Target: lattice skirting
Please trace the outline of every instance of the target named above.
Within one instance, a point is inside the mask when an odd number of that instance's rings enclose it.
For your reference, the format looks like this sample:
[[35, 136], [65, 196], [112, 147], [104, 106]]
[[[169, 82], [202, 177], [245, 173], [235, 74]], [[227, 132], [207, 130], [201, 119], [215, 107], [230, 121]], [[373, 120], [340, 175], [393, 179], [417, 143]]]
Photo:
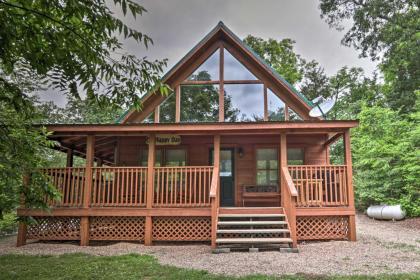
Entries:
[[137, 241], [144, 240], [145, 226], [145, 217], [90, 217], [90, 224], [89, 235], [90, 240], [135, 240]]
[[27, 239], [48, 240], [80, 240], [80, 217], [34, 217], [36, 222], [28, 225], [27, 234]]
[[211, 217], [153, 217], [153, 228], [152, 232], [153, 240], [160, 241], [211, 241]]
[[344, 239], [348, 239], [349, 223], [349, 216], [324, 216], [312, 217], [308, 216], [306, 217], [297, 217], [297, 236], [298, 240], [321, 240]]

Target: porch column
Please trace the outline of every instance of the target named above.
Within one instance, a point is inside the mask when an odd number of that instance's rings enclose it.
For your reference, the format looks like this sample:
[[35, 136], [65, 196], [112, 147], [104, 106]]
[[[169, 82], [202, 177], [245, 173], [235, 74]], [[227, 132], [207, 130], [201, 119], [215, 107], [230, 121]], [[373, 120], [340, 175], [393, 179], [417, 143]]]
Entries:
[[72, 149], [68, 149], [67, 151], [66, 166], [67, 167], [73, 167], [73, 151]]
[[[353, 209], [354, 209], [354, 193], [352, 179], [352, 163], [351, 148], [350, 131], [348, 128], [344, 133], [344, 137], [343, 137], [345, 157], [345, 163], [347, 168], [347, 172], [346, 176], [347, 176], [348, 199], [349, 207]], [[356, 232], [355, 213], [353, 213], [353, 214], [349, 216], [349, 230], [348, 237], [350, 241], [356, 241]]]
[[293, 248], [297, 248], [296, 224], [296, 211], [295, 198], [291, 194], [287, 185], [286, 180], [283, 175], [282, 167], [287, 168], [287, 137], [285, 133], [280, 134], [280, 167], [279, 172], [281, 180], [281, 206], [283, 207], [289, 223], [290, 236], [293, 241]]
[[[216, 197], [212, 200], [211, 209], [211, 246], [214, 250], [215, 247], [216, 249], [217, 226], [218, 216], [218, 211], [220, 203], [220, 197], [219, 193], [220, 183], [219, 181], [218, 184], [216, 193]], [[214, 169], [219, 170], [220, 166], [220, 148], [221, 140], [220, 135], [215, 135], [214, 137], [213, 152], [213, 163]]]
[[[146, 208], [151, 209], [153, 204], [154, 180], [154, 172], [155, 154], [156, 138], [154, 134], [149, 136], [148, 151], [148, 166], [147, 175], [146, 198]], [[148, 246], [152, 244], [152, 216], [149, 215], [145, 217], [145, 233], [144, 244]]]
[[[16, 246], [18, 247], [23, 246], [26, 244], [27, 228], [27, 224], [24, 222], [19, 222], [18, 229], [17, 241]], [[24, 175], [23, 178], [23, 188], [27, 188], [29, 184], [30, 178], [30, 176], [28, 175]], [[23, 193], [22, 192], [20, 199], [20, 207], [23, 208], [25, 207], [25, 198]]]
[[[83, 208], [89, 208], [91, 200], [93, 179], [93, 172], [92, 168], [94, 165], [94, 157], [95, 135], [88, 135], [87, 138], [86, 156], [85, 177], [85, 182], [83, 200]], [[81, 239], [80, 240], [80, 246], [89, 246], [89, 217], [85, 216], [81, 217], [80, 232]]]

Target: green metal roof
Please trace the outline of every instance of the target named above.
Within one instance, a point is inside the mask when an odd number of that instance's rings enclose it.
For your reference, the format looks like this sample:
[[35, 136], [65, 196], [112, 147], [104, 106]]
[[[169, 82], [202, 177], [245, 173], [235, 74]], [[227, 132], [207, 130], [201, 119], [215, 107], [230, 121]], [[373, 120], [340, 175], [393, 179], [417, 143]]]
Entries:
[[[162, 81], [165, 81], [175, 70], [180, 65], [192, 54], [213, 36], [218, 30], [222, 29], [226, 31], [236, 42], [251, 52], [252, 55], [260, 62], [278, 79], [283, 83], [296, 95], [309, 106], [312, 107], [315, 105], [309, 100], [292, 85], [282, 76], [276, 71], [261, 57], [250, 47], [246, 44], [235, 34], [220, 20], [219, 23], [201, 40], [180, 60], [168, 71], [165, 74], [162, 78]], [[121, 115], [114, 123], [121, 123], [123, 120], [129, 113], [133, 109], [129, 109]], [[148, 95], [144, 94], [141, 99]]]

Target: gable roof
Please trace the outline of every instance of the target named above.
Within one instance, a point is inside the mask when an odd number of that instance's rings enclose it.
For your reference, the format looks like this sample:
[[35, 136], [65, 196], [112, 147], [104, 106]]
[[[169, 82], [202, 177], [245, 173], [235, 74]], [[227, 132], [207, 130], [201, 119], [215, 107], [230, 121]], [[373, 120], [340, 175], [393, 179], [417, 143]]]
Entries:
[[[185, 64], [202, 48], [210, 41], [215, 39], [219, 33], [227, 35], [231, 39], [240, 47], [249, 52], [250, 57], [256, 61], [282, 85], [292, 94], [296, 97], [296, 99], [309, 111], [315, 105], [310, 101], [273, 68], [250, 47], [247, 45], [235, 34], [221, 21], [200, 41], [177, 63], [162, 77], [162, 82], [165, 83]], [[130, 108], [116, 120], [116, 123], [126, 123], [132, 115], [140, 112]], [[155, 95], [154, 92], [149, 92], [140, 99], [143, 104], [148, 99]]]

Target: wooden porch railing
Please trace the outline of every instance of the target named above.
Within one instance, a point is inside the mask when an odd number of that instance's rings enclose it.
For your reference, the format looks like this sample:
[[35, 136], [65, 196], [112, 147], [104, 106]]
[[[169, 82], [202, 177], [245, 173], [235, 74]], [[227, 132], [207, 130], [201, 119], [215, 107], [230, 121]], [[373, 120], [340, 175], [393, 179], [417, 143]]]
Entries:
[[183, 167], [154, 167], [154, 179], [155, 177], [153, 200], [153, 206], [158, 207], [206, 207], [210, 206], [210, 198], [209, 196], [211, 180], [213, 172], [213, 166], [187, 166]]
[[93, 167], [93, 184], [91, 200], [91, 206], [97, 207], [106, 206], [128, 206], [141, 207], [146, 205], [147, 167]]
[[282, 179], [281, 183], [282, 203], [281, 203], [284, 208], [286, 214], [286, 218], [289, 224], [290, 228], [290, 235], [293, 241], [293, 247], [296, 248], [297, 244], [296, 221], [296, 200], [298, 196], [298, 192], [291, 177], [288, 169], [286, 166], [282, 166], [281, 171], [281, 177]]
[[313, 207], [344, 206], [348, 206], [347, 179], [347, 167], [344, 165], [296, 165], [294, 166], [288, 166], [292, 180], [297, 189], [298, 194], [296, 207]]
[[83, 203], [83, 197], [85, 182], [85, 168], [73, 167], [68, 167], [66, 168], [47, 168], [41, 169], [45, 174], [49, 176], [51, 182], [57, 189], [61, 194], [61, 198], [59, 201], [55, 200], [50, 200], [46, 202], [53, 207], [63, 206], [64, 207], [81, 207]]

